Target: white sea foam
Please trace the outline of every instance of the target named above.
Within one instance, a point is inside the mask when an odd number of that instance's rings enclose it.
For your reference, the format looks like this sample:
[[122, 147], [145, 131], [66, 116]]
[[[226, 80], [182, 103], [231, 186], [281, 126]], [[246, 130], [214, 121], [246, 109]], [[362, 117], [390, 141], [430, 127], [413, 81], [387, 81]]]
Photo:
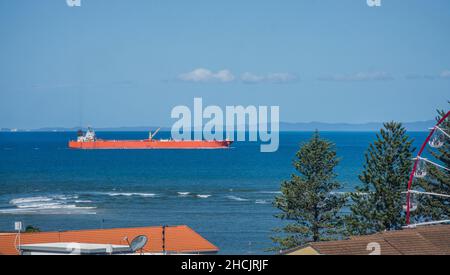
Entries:
[[77, 195], [69, 195], [71, 196], [63, 195], [56, 195], [51, 197], [58, 200], [70, 200], [77, 199], [80, 197]]
[[0, 214], [97, 214], [90, 210], [95, 209], [97, 207], [90, 206], [86, 206], [80, 207], [76, 205], [77, 201], [73, 201], [79, 197], [76, 195], [50, 195], [48, 196], [43, 196], [25, 197], [13, 199], [8, 202], [15, 208], [6, 208], [0, 209]]
[[177, 192], [179, 196], [188, 196], [190, 193], [191, 192]]
[[212, 195], [200, 194], [195, 195], [199, 198], [208, 198]]
[[257, 204], [269, 204], [270, 202], [266, 200], [259, 199], [254, 202]]
[[10, 204], [17, 205], [30, 203], [41, 202], [48, 202], [53, 200], [53, 199], [49, 197], [40, 196], [38, 197], [31, 197], [12, 199], [10, 202]]
[[56, 209], [95, 209], [95, 207], [78, 207], [77, 205], [73, 204], [68, 204], [70, 205], [65, 204], [55, 203], [50, 203], [46, 204], [39, 204], [23, 206], [20, 206], [17, 208], [22, 209], [30, 209], [37, 210]]
[[149, 197], [153, 197], [157, 195], [153, 193], [145, 193], [129, 192], [130, 193], [124, 192], [110, 192], [105, 194], [115, 197], [118, 196], [124, 196], [129, 197], [134, 196]]
[[47, 208], [53, 208], [63, 206], [63, 204], [62, 203], [54, 202], [52, 203], [34, 203], [20, 204], [16, 205], [18, 209], [19, 208], [23, 209], [30, 208], [40, 209]]
[[232, 200], [239, 201], [248, 201], [248, 199], [239, 197], [237, 196], [227, 196], [227, 198]]

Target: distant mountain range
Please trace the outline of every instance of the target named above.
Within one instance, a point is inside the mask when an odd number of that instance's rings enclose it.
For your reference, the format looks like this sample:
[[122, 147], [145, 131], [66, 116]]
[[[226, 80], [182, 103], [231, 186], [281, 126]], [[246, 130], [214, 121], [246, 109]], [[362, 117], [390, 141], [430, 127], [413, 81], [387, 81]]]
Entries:
[[[313, 131], [317, 129], [321, 131], [377, 131], [383, 127], [383, 123], [379, 122], [364, 123], [360, 124], [342, 123], [327, 123], [319, 122], [297, 123], [280, 122], [280, 131]], [[46, 128], [30, 129], [17, 129], [1, 128], [0, 131], [15, 132], [31, 131], [38, 132], [74, 132], [81, 128], [79, 127], [66, 128], [62, 127], [44, 127]], [[408, 131], [426, 131], [435, 125], [435, 120], [427, 120], [429, 121], [406, 122], [404, 125]], [[95, 128], [96, 131], [144, 131], [155, 130], [159, 127], [153, 126], [138, 126], [134, 127], [103, 127]], [[170, 127], [161, 127], [161, 131], [170, 131]]]

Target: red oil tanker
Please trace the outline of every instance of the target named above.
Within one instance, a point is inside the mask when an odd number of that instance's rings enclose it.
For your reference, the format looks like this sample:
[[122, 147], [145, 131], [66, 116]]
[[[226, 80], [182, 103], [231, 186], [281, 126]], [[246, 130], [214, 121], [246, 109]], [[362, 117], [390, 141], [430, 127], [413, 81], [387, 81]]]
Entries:
[[85, 135], [81, 130], [78, 133], [78, 137], [76, 141], [69, 141], [69, 148], [76, 149], [215, 149], [228, 148], [233, 141], [227, 140], [220, 141], [190, 140], [154, 139], [153, 138], [160, 129], [156, 130], [153, 134], [150, 132], [149, 138], [144, 140], [106, 140], [98, 139], [94, 131], [90, 127]]

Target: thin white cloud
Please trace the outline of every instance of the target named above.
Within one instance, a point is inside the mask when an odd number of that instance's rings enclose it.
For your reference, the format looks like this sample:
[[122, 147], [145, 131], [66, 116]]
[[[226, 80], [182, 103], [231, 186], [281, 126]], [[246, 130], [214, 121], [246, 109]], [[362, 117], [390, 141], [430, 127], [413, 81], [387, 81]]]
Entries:
[[263, 81], [265, 77], [248, 72], [246, 72], [241, 75], [241, 80], [246, 83], [258, 83]]
[[246, 72], [241, 75], [241, 80], [245, 83], [262, 83], [266, 82], [271, 83], [285, 83], [294, 81], [298, 79], [295, 75], [288, 73], [270, 73], [266, 75], [260, 75], [248, 72]]
[[295, 75], [288, 73], [271, 73], [267, 75], [267, 78], [270, 83], [271, 82], [282, 83], [289, 82], [297, 80], [297, 78]]
[[349, 74], [339, 74], [328, 76], [320, 77], [319, 80], [330, 81], [382, 81], [391, 80], [395, 78], [387, 72], [357, 72], [359, 73]]
[[234, 81], [235, 77], [229, 70], [221, 70], [217, 72], [213, 72], [207, 69], [202, 68], [198, 68], [190, 72], [182, 74], [179, 75], [179, 79], [184, 81], [195, 82], [229, 82]]
[[[178, 77], [179, 80], [190, 82], [220, 82], [224, 83], [231, 82], [237, 80], [233, 73], [226, 69], [215, 72], [208, 69], [202, 68], [198, 68], [189, 72], [181, 74]], [[249, 72], [245, 72], [240, 76], [240, 80], [244, 83], [285, 83], [297, 80], [297, 78], [295, 75], [288, 73], [279, 73], [257, 74]]]

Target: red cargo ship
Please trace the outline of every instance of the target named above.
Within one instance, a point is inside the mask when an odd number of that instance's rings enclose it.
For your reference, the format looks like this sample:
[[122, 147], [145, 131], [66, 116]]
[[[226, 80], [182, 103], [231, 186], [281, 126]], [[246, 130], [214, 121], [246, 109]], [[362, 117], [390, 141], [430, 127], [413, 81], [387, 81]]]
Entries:
[[151, 131], [148, 139], [142, 140], [103, 140], [97, 138], [94, 131], [90, 128], [89, 128], [85, 135], [81, 130], [78, 133], [78, 140], [69, 142], [69, 148], [76, 149], [216, 149], [229, 148], [232, 141], [228, 140], [220, 141], [188, 140], [157, 139], [153, 139], [159, 129], [152, 134]]

